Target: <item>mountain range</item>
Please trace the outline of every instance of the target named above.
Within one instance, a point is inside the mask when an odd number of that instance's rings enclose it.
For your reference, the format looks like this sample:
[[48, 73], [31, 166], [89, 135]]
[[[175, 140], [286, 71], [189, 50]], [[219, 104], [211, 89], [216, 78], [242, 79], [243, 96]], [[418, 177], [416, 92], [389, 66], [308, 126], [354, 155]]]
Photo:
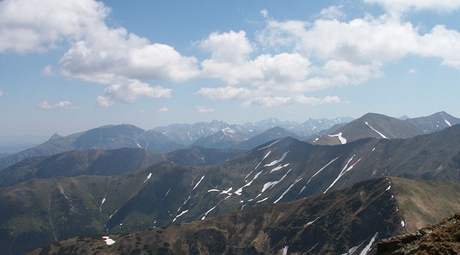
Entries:
[[[314, 145], [291, 138], [277, 139], [215, 166], [181, 166], [164, 158], [157, 164], [138, 170], [129, 170], [128, 163], [123, 172], [114, 166], [112, 175], [87, 176], [92, 172], [84, 169], [79, 176], [62, 177], [61, 169], [74, 169], [73, 165], [81, 160], [70, 160], [66, 167], [45, 168], [55, 171], [54, 175], [48, 172], [48, 176], [32, 179], [1, 188], [0, 207], [0, 240], [13, 249], [11, 254], [19, 254], [30, 249], [78, 235], [84, 236], [101, 235], [107, 231], [112, 234], [121, 234], [129, 232], [221, 217], [233, 212], [252, 210], [261, 206], [274, 206], [316, 196], [327, 196], [342, 193], [335, 190], [349, 188], [356, 184], [375, 179], [385, 180], [388, 185], [387, 176], [398, 176], [415, 180], [430, 180], [445, 182], [459, 179], [460, 159], [460, 147], [457, 141], [460, 136], [460, 126], [454, 126], [442, 131], [406, 139], [380, 139], [368, 138], [337, 146]], [[407, 228], [413, 230], [427, 223], [433, 223], [440, 218], [425, 208], [420, 208], [407, 216]], [[448, 201], [450, 212], [455, 211], [460, 203], [451, 197], [456, 187], [444, 192], [429, 190], [430, 185], [424, 185], [421, 194], [439, 193], [438, 201]], [[96, 172], [97, 158], [93, 162], [82, 164]], [[428, 207], [430, 202], [412, 200], [419, 206]], [[351, 247], [352, 242], [365, 241], [362, 235], [362, 240], [354, 239], [340, 250]], [[142, 160], [133, 160], [133, 165], [145, 166]], [[49, 161], [70, 157], [64, 154]], [[26, 242], [30, 245], [26, 247], [14, 245]], [[320, 249], [340, 249], [334, 247], [325, 246]], [[396, 233], [390, 231], [379, 239]], [[25, 167], [27, 160], [19, 165]], [[409, 180], [402, 186], [408, 186]], [[448, 217], [447, 213], [440, 216]]]
[[[178, 145], [164, 134], [153, 130], [147, 131], [128, 125], [102, 127], [64, 137], [56, 135], [44, 144], [13, 156], [26, 158], [0, 170], [0, 247], [9, 247], [7, 254], [23, 254], [28, 251], [60, 241], [41, 250], [41, 254], [91, 254], [97, 251], [141, 254], [145, 251], [169, 254], [288, 254], [314, 253], [367, 254], [378, 241], [396, 235], [410, 233], [460, 211], [459, 189], [460, 149], [460, 125], [455, 125], [457, 119], [444, 113], [439, 113], [427, 117], [401, 120], [378, 114], [369, 114], [345, 124], [339, 124], [308, 140], [282, 127], [273, 127], [245, 139], [211, 139], [224, 133], [226, 137], [235, 137], [242, 133], [235, 128], [226, 127], [185, 147]], [[159, 144], [176, 144], [179, 148], [166, 152], [159, 152], [152, 149]], [[210, 146], [220, 141], [230, 141], [224, 146]], [[332, 136], [327, 133], [341, 131], [341, 136]], [[32, 155], [48, 150], [51, 155]], [[115, 240], [115, 245], [107, 245], [107, 239]], [[171, 143], [156, 143], [159, 138]], [[212, 142], [198, 146], [204, 140]]]
[[[349, 120], [348, 118], [338, 118], [330, 120], [324, 119], [319, 120], [311, 119], [301, 124], [294, 122], [287, 122], [274, 119], [239, 125], [220, 121], [202, 122], [194, 124], [177, 124], [148, 130], [144, 130], [132, 125], [113, 125], [100, 127], [66, 136], [54, 135], [47, 141], [37, 146], [12, 154], [0, 157], [0, 170], [27, 158], [39, 156], [47, 156], [67, 151], [76, 150], [101, 149], [142, 148], [157, 153], [166, 153], [192, 146], [227, 150], [248, 149], [257, 142], [266, 142], [276, 138], [295, 134], [289, 130], [295, 130], [297, 137], [305, 137], [323, 129], [329, 128], [338, 123]], [[263, 138], [266, 131], [267, 137]], [[269, 129], [278, 130], [274, 132]]]
[[319, 144], [331, 145], [338, 144], [343, 144], [365, 138], [371, 137], [381, 139], [407, 138], [419, 135], [432, 133], [460, 123], [460, 119], [457, 118], [450, 115], [445, 112], [439, 112], [429, 116], [413, 118], [408, 118], [400, 119], [374, 113], [369, 113], [344, 125], [334, 127], [322, 133], [311, 139], [312, 143]]

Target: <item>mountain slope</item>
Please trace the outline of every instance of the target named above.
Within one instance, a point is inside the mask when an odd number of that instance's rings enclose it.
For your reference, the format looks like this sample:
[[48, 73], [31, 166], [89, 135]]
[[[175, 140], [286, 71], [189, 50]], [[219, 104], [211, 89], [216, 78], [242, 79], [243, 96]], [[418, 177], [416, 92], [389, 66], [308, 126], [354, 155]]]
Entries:
[[407, 119], [407, 122], [411, 123], [424, 133], [426, 134], [435, 132], [450, 127], [454, 125], [460, 124], [460, 119], [453, 116], [445, 112], [439, 112], [429, 116], [409, 119]]
[[145, 131], [137, 127], [130, 125], [115, 125], [111, 126], [105, 126], [78, 133], [63, 137], [58, 135], [53, 135], [47, 142], [32, 148], [1, 158], [0, 159], [0, 170], [27, 158], [41, 156], [47, 156], [73, 150], [103, 149], [107, 150], [123, 148], [143, 148], [155, 152], [168, 152], [180, 148], [181, 146], [173, 142], [168, 138], [160, 133], [153, 131]]
[[114, 150], [94, 150], [74, 151], [66, 152], [46, 157], [36, 157], [27, 159], [7, 168], [0, 172], [0, 186], [5, 186], [14, 184], [35, 178], [45, 178], [69, 176], [90, 175], [117, 175], [130, 172], [135, 171], [165, 160], [164, 156], [141, 149], [129, 148]]
[[261, 145], [269, 142], [275, 140], [286, 137], [290, 137], [297, 138], [299, 137], [295, 134], [286, 130], [286, 129], [279, 127], [274, 127], [260, 134], [250, 138], [237, 144], [238, 145], [232, 146], [235, 148], [245, 150], [249, 150]]
[[231, 148], [243, 141], [249, 137], [246, 133], [240, 131], [229, 127], [227, 127], [214, 133], [208, 136], [203, 137], [194, 142], [193, 146], [218, 149], [226, 149]]
[[207, 148], [193, 146], [188, 148], [174, 151], [169, 153], [165, 154], [166, 159], [179, 165], [190, 166], [214, 165], [223, 163], [224, 162], [235, 158], [243, 153], [243, 151], [239, 150], [228, 149], [224, 150]]
[[368, 138], [387, 139], [412, 137], [417, 135], [424, 134], [414, 125], [406, 121], [375, 113], [369, 113], [335, 130], [328, 131], [328, 134], [318, 137], [312, 141], [316, 144], [343, 144], [361, 139]]
[[[103, 238], [74, 238], [31, 253], [34, 254], [93, 254], [100, 252], [114, 254], [130, 254], [138, 252], [160, 254], [288, 254], [302, 254], [306, 253], [317, 254], [366, 254], [375, 241], [397, 234], [406, 233], [405, 219], [402, 214], [408, 214], [412, 210], [419, 210], [417, 206], [409, 208], [400, 207], [400, 193], [410, 194], [414, 185], [405, 186], [407, 180], [401, 179], [385, 178], [360, 183], [346, 189], [297, 201], [292, 203], [266, 206], [258, 206], [224, 216], [167, 228], [163, 230], [152, 230], [124, 235], [109, 235], [114, 244], [107, 245]], [[456, 191], [448, 195], [453, 197], [460, 195], [460, 184], [437, 183], [433, 199], [436, 206], [443, 207], [445, 214], [431, 214], [433, 218], [439, 219], [460, 208], [460, 199], [447, 203], [443, 192], [446, 185]], [[430, 200], [415, 191], [412, 200]], [[431, 183], [417, 182], [418, 189], [423, 189]], [[425, 226], [430, 223], [424, 222]]]
[[440, 112], [429, 116], [414, 118], [400, 119], [394, 118], [380, 114], [369, 113], [353, 121], [342, 126], [336, 126], [325, 132], [320, 132], [322, 133], [311, 140], [313, 144], [322, 144], [326, 145], [343, 144], [361, 139], [368, 138], [386, 139], [407, 138], [423, 134], [428, 134], [439, 131], [443, 129], [448, 128], [460, 123], [460, 119], [454, 117], [444, 112]]
[[400, 255], [417, 254], [460, 254], [460, 235], [459, 231], [460, 227], [460, 215], [458, 214], [437, 224], [437, 225], [424, 228], [412, 234], [393, 237], [377, 243], [374, 254], [387, 255], [396, 254]]

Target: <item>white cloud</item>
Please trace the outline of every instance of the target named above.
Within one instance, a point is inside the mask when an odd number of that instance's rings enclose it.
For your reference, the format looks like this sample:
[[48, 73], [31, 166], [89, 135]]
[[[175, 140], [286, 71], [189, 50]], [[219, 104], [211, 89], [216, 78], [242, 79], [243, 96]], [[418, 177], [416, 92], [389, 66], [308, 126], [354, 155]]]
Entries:
[[297, 96], [276, 96], [256, 97], [249, 100], [244, 103], [247, 105], [260, 105], [266, 107], [273, 107], [287, 105], [296, 103], [306, 105], [315, 106], [325, 104], [336, 104], [341, 102], [340, 98], [336, 96], [327, 96], [322, 98], [318, 97], [313, 97], [302, 95]]
[[158, 112], [168, 112], [169, 110], [169, 108], [167, 107], [162, 107], [158, 109]]
[[410, 10], [423, 10], [446, 11], [452, 11], [460, 8], [460, 0], [363, 0], [367, 3], [379, 4], [389, 12], [394, 14], [398, 14]]
[[260, 14], [263, 16], [261, 17], [267, 18], [269, 15], [269, 13], [267, 9], [262, 9], [260, 12]]
[[413, 68], [409, 69], [408, 73], [411, 74], [416, 74], [417, 72], [417, 70]]
[[44, 110], [59, 109], [67, 109], [74, 108], [73, 103], [69, 101], [59, 101], [55, 103], [51, 103], [46, 100], [43, 101], [38, 104], [38, 107]]
[[[70, 43], [71, 47], [60, 60], [62, 71], [66, 76], [109, 86], [106, 91], [116, 95], [107, 99], [112, 100], [120, 99], [129, 101], [143, 95], [155, 98], [159, 90], [156, 86], [149, 89], [145, 87], [150, 85], [145, 81], [156, 80], [164, 80], [176, 82], [186, 81], [198, 75], [197, 60], [193, 57], [183, 56], [172, 47], [166, 44], [154, 43], [147, 39], [128, 32], [124, 27], [110, 27], [105, 23], [110, 11], [103, 3], [92, 0], [5, 0], [0, 2], [0, 51], [26, 52], [43, 51], [62, 42]], [[132, 83], [143, 84], [142, 92], [133, 92]], [[127, 92], [127, 95], [121, 95], [120, 92]]]
[[119, 101], [129, 103], [136, 101], [139, 97], [158, 98], [167, 98], [171, 97], [171, 89], [166, 88], [159, 86], [151, 86], [148, 84], [141, 82], [137, 80], [122, 80], [124, 81], [114, 83], [106, 88], [103, 96], [98, 96], [97, 101], [98, 105], [105, 108], [111, 106], [115, 101]]
[[242, 31], [237, 32], [231, 31], [223, 33], [214, 33], [210, 34], [208, 38], [202, 41], [201, 41], [200, 45], [202, 48], [211, 52], [211, 59], [217, 62], [221, 62], [240, 63], [245, 61], [253, 50], [253, 49], [249, 41], [246, 37], [246, 33]]
[[77, 39], [82, 37], [90, 27], [96, 24], [100, 25], [101, 21], [106, 17], [109, 11], [102, 3], [91, 0], [70, 0], [66, 1], [54, 0], [4, 0], [0, 2], [0, 52], [6, 51], [21, 52], [30, 52], [43, 51], [69, 38], [73, 39]]
[[[445, 65], [460, 68], [460, 33], [439, 24], [426, 33], [422, 33], [409, 22], [383, 15], [379, 17], [358, 18], [345, 22], [334, 20], [319, 19], [310, 24], [300, 21], [288, 21], [282, 22], [273, 20], [269, 21], [267, 27], [260, 36], [259, 40], [270, 46], [288, 46], [306, 56], [318, 60], [323, 63], [334, 61], [346, 62], [350, 65], [363, 67], [367, 65], [369, 70], [379, 71], [379, 66], [398, 60], [410, 55], [422, 57], [439, 58]], [[368, 73], [370, 78], [376, 76], [366, 71], [362, 74]], [[353, 75], [353, 71], [348, 74]]]
[[342, 10], [343, 6], [333, 5], [326, 8], [322, 9], [320, 13], [320, 17], [327, 19], [341, 19], [345, 17], [345, 13]]
[[243, 99], [249, 97], [251, 93], [251, 91], [245, 88], [241, 88], [237, 87], [228, 86], [226, 87], [210, 88], [206, 87], [202, 88], [197, 91], [197, 94], [216, 100], [241, 99]]
[[210, 108], [202, 106], [197, 106], [196, 109], [197, 112], [200, 113], [211, 113], [215, 111], [213, 108]]
[[103, 96], [98, 96], [96, 100], [97, 104], [101, 107], [103, 108], [107, 108], [111, 106], [113, 103], [110, 98]]
[[54, 71], [52, 66], [50, 65], [48, 65], [44, 67], [42, 71], [42, 75], [46, 76], [50, 76], [53, 75]]

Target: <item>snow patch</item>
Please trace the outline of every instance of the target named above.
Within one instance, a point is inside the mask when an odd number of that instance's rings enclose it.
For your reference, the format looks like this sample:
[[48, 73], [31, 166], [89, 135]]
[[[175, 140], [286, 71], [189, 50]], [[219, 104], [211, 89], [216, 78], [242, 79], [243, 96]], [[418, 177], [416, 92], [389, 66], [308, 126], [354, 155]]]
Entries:
[[271, 167], [277, 164], [282, 162], [285, 158], [289, 152], [290, 151], [283, 153], [283, 155], [277, 160], [272, 161], [271, 163], [263, 165], [266, 167]]
[[305, 226], [305, 228], [315, 223], [320, 217], [318, 217], [312, 221], [309, 222], [305, 224], [304, 228]]
[[331, 135], [327, 135], [330, 137], [334, 137], [338, 138], [341, 144], [346, 144], [347, 142], [347, 140], [344, 136], [343, 138], [343, 134], [341, 131], [340, 133]]
[[201, 220], [205, 220], [208, 214], [214, 210], [217, 206], [217, 205], [213, 207], [206, 212], [205, 213], [203, 217], [202, 216]]
[[291, 169], [289, 169], [287, 173], [280, 178], [280, 179], [276, 181], [270, 182], [265, 183], [262, 189], [261, 193], [265, 192], [265, 191], [279, 183], [286, 178], [288, 174], [293, 170]]
[[404, 229], [406, 224], [404, 220], [401, 220], [401, 225]]
[[381, 138], [388, 139], [386, 136], [379, 131], [373, 127], [366, 121], [365, 123], [366, 125], [367, 126], [372, 130], [381, 136]]
[[282, 255], [287, 255], [288, 253], [288, 248], [290, 247], [286, 246], [282, 249]]
[[260, 148], [258, 149], [259, 151], [262, 150], [269, 148], [276, 144], [281, 140], [279, 139], [277, 140], [276, 140], [268, 145]]
[[452, 127], [452, 125], [448, 120], [444, 119], [444, 122], [450, 127]]
[[207, 191], [208, 193], [211, 192], [222, 192], [220, 190], [216, 189], [211, 189]]
[[232, 195], [231, 191], [232, 191], [233, 188], [231, 186], [229, 189], [225, 190], [222, 191], [219, 195], [223, 194]]
[[192, 190], [192, 191], [196, 189], [204, 178], [206, 176], [204, 175], [203, 175], [200, 180], [196, 183]]
[[367, 255], [371, 249], [373, 244], [374, 243], [376, 238], [378, 234], [378, 233], [379, 232], [375, 233], [373, 237], [372, 237], [370, 241], [363, 249], [360, 254], [361, 255]]
[[284, 198], [284, 197], [295, 185], [296, 184], [301, 180], [303, 179], [301, 178], [296, 180], [283, 192], [283, 193], [278, 199], [274, 201], [274, 204], [278, 203], [280, 200]]
[[255, 203], [261, 203], [269, 199], [267, 198], [269, 197], [262, 199], [263, 200], [259, 200]]
[[177, 215], [176, 216], [173, 220], [172, 222], [174, 222], [180, 217], [187, 213], [189, 210], [185, 210], [183, 211]]
[[279, 165], [271, 170], [270, 173], [272, 173], [280, 170], [290, 165], [291, 164], [287, 163], [283, 165]]
[[115, 244], [115, 241], [108, 236], [102, 236], [102, 238], [105, 242], [107, 246], [111, 246], [111, 245]]
[[356, 161], [351, 165], [350, 164], [355, 157], [357, 155], [353, 155], [347, 162], [344, 167], [341, 171], [337, 177], [323, 193], [327, 193], [330, 188], [332, 188], [341, 177], [354, 168], [354, 166], [362, 159], [359, 159]]
[[152, 173], [149, 173], [144, 182], [145, 183], [152, 177]]

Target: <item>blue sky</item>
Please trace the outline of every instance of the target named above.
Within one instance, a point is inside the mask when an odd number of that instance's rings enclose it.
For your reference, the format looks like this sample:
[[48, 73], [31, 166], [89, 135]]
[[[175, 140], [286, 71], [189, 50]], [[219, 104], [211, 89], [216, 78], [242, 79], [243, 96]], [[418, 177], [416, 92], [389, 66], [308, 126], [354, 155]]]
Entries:
[[[24, 140], [34, 136], [41, 139], [57, 132], [65, 134], [107, 124], [128, 123], [147, 128], [167, 124], [217, 119], [233, 122], [242, 122], [274, 117], [281, 119], [302, 121], [308, 118], [357, 117], [367, 112], [377, 112], [395, 116], [420, 116], [443, 110], [460, 117], [458, 104], [460, 69], [460, 46], [459, 1], [432, 1], [398, 0], [394, 2], [383, 0], [343, 1], [258, 1], [254, 0], [218, 1], [138, 1], [134, 2], [109, 0], [101, 2], [92, 0], [70, 1], [62, 5], [54, 0], [39, 1], [40, 8], [31, 8], [28, 0], [7, 0], [0, 3], [0, 117], [2, 121], [0, 142], [10, 142], [15, 139]], [[54, 13], [65, 13], [64, 17], [49, 20], [44, 18]], [[33, 18], [21, 18], [19, 12]]]

